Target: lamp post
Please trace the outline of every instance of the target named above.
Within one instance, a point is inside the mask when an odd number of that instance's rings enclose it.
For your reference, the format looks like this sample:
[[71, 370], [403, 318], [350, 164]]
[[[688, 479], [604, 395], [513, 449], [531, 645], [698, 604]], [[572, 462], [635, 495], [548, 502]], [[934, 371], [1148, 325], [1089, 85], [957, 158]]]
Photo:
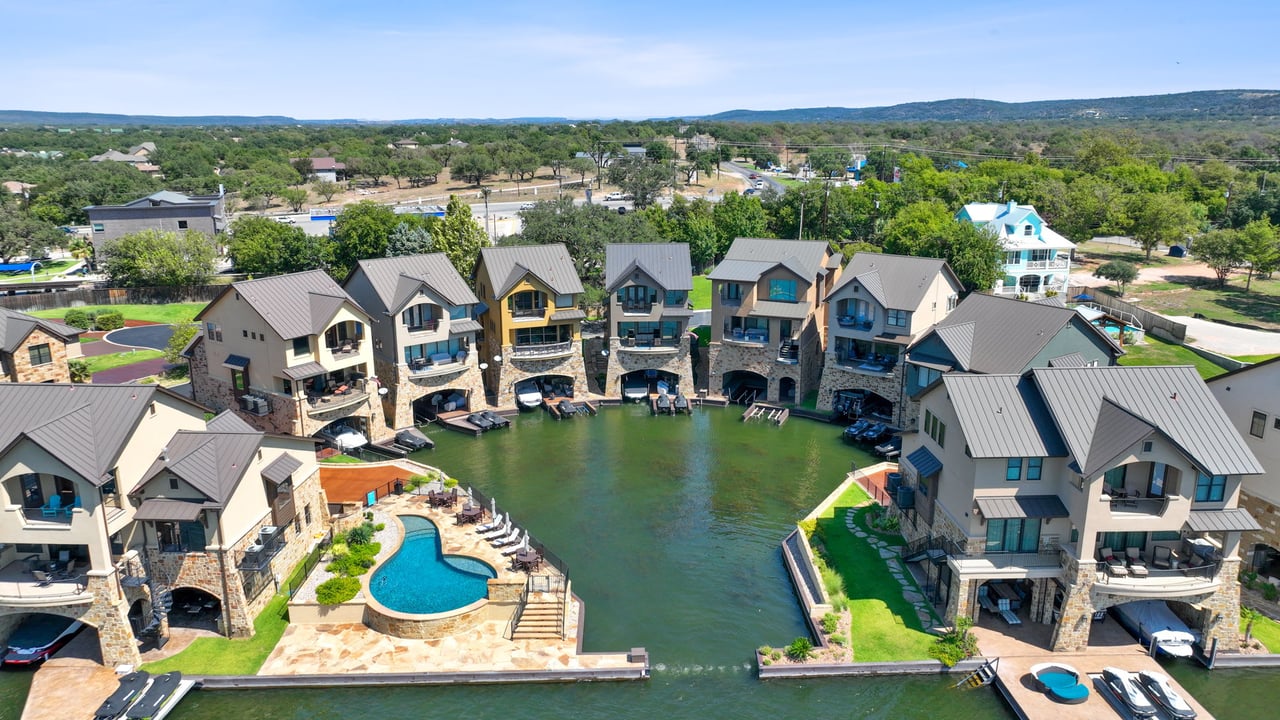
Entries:
[[493, 232], [490, 225], [489, 204], [489, 199], [492, 189], [487, 186], [483, 186], [480, 191], [484, 201], [485, 209], [485, 226], [490, 244], [493, 244]]

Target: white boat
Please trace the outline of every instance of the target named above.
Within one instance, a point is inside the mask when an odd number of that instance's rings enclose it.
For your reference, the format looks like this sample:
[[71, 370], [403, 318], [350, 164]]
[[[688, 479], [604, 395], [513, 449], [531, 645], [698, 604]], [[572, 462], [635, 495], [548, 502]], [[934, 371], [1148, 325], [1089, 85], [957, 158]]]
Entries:
[[516, 384], [515, 389], [517, 402], [521, 407], [530, 408], [538, 408], [542, 403], [543, 399], [542, 394], [535, 382], [531, 381], [526, 381]]
[[643, 400], [648, 394], [648, 389], [647, 384], [642, 380], [637, 382], [624, 382], [623, 387], [623, 396], [626, 400], [637, 401]]
[[1142, 645], [1149, 648], [1153, 641], [1158, 651], [1172, 657], [1185, 658], [1192, 656], [1195, 644], [1199, 641], [1199, 636], [1174, 614], [1165, 602], [1160, 600], [1146, 600], [1127, 603], [1114, 607], [1116, 616], [1124, 627], [1137, 638]]

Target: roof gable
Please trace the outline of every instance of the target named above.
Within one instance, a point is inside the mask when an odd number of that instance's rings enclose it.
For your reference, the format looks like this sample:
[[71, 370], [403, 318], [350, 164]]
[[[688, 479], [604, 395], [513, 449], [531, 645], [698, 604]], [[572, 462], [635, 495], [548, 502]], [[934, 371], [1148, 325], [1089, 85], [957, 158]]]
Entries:
[[[865, 285], [881, 305], [889, 309], [916, 310], [926, 294], [939, 274], [943, 275], [957, 294], [963, 286], [946, 261], [940, 259], [877, 253], [860, 252], [855, 254], [846, 267], [843, 275], [829, 295], [828, 299], [856, 280]], [[872, 277], [878, 290], [872, 291]]]
[[153, 463], [144, 475], [139, 490], [166, 471], [180, 478], [215, 504], [224, 505], [229, 500], [240, 480], [244, 475], [260, 445], [263, 434], [259, 432], [182, 431], [175, 433], [165, 450]]
[[200, 321], [214, 308], [231, 301], [227, 298], [233, 293], [246, 302], [271, 328], [280, 338], [286, 340], [298, 337], [321, 334], [344, 304], [348, 304], [361, 314], [367, 314], [328, 274], [321, 269], [233, 283], [199, 313], [195, 319]]
[[828, 268], [824, 265], [830, 249], [826, 242], [820, 241], [786, 240], [739, 237], [735, 239], [725, 257], [725, 261], [750, 261], [766, 263], [771, 267], [779, 263], [785, 264], [797, 274], [811, 283], [818, 276], [827, 274]]
[[[359, 261], [356, 274], [362, 271], [383, 306], [381, 310], [390, 313], [399, 312], [423, 287], [449, 304], [457, 306], [471, 305], [479, 302], [472, 290], [442, 252], [416, 255], [369, 259]], [[347, 288], [352, 280], [350, 276], [342, 285]]]
[[501, 299], [526, 276], [532, 276], [556, 294], [576, 294], [584, 291], [572, 260], [563, 244], [556, 243], [547, 245], [519, 245], [481, 248], [481, 260], [493, 286], [494, 296]]
[[83, 331], [53, 320], [45, 319], [6, 309], [0, 309], [0, 350], [13, 354], [37, 327], [66, 342], [74, 342]]
[[684, 243], [611, 243], [606, 245], [605, 274], [605, 290], [612, 292], [622, 285], [631, 274], [637, 270], [642, 271], [663, 289], [670, 291], [692, 291], [692, 270], [688, 245]]

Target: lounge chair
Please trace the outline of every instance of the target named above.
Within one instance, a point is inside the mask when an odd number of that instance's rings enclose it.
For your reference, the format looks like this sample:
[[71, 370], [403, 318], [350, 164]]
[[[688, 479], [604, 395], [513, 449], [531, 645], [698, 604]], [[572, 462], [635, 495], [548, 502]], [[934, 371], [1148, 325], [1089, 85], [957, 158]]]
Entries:
[[492, 540], [509, 534], [513, 528], [508, 515], [503, 523], [498, 527], [482, 534], [486, 540]]
[[502, 527], [504, 523], [509, 522], [509, 515], [504, 521], [504, 518], [500, 513], [493, 518], [491, 522], [479, 525], [475, 530], [477, 533], [482, 534], [495, 531]]
[[513, 525], [509, 533], [491, 542], [491, 545], [496, 548], [503, 547], [517, 542], [520, 536], [521, 531]]
[[522, 539], [502, 549], [501, 554], [505, 556], [513, 555], [521, 550], [528, 538], [528, 534], [526, 530]]
[[48, 587], [53, 583], [53, 578], [46, 572], [39, 570], [33, 570], [32, 574], [37, 582], [37, 587]]
[[1129, 573], [1136, 577], [1144, 577], [1148, 576], [1148, 570], [1146, 565], [1141, 556], [1141, 550], [1136, 547], [1128, 547], [1125, 552], [1125, 558], [1127, 562]]
[[989, 586], [985, 584], [979, 586], [977, 593], [978, 595], [978, 601], [981, 607], [989, 612], [994, 613], [998, 613], [998, 607], [996, 603], [992, 601], [989, 592]]
[[1159, 569], [1172, 569], [1173, 562], [1176, 558], [1176, 556], [1170, 547], [1162, 545], [1155, 545], [1152, 551], [1152, 567]]
[[1116, 557], [1112, 549], [1108, 547], [1099, 548], [1099, 555], [1100, 559], [1105, 565], [1108, 573], [1114, 577], [1124, 577], [1129, 575], [1123, 559]]

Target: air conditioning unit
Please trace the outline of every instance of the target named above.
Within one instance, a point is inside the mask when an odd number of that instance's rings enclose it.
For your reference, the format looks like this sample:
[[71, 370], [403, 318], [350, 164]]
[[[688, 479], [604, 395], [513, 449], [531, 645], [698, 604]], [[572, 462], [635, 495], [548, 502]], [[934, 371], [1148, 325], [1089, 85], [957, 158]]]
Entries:
[[247, 555], [260, 553], [263, 549], [264, 546], [256, 542], [246, 547], [245, 551]]
[[263, 544], [277, 533], [278, 529], [276, 526], [263, 526], [259, 532], [259, 542], [263, 543]]

